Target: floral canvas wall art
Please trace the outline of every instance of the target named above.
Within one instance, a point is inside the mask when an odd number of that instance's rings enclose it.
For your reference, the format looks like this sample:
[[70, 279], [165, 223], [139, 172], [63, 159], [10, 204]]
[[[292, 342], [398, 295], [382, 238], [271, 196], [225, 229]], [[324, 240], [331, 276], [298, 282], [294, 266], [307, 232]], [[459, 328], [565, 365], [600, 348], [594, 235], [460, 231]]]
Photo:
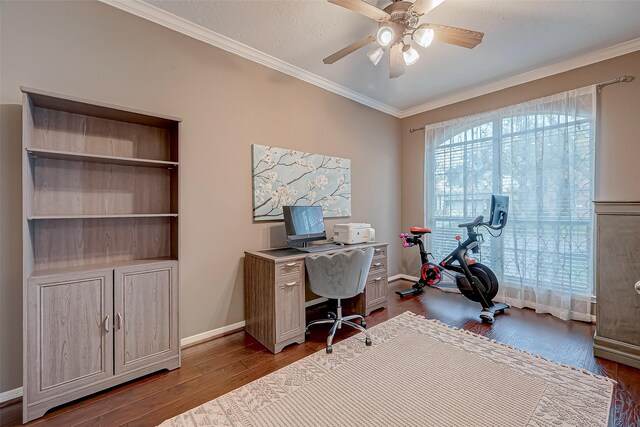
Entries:
[[275, 220], [283, 218], [282, 206], [322, 206], [324, 217], [347, 217], [351, 215], [351, 181], [350, 160], [346, 159], [279, 148], [254, 144], [252, 148], [253, 164], [253, 189], [254, 193], [253, 214], [255, 220]]

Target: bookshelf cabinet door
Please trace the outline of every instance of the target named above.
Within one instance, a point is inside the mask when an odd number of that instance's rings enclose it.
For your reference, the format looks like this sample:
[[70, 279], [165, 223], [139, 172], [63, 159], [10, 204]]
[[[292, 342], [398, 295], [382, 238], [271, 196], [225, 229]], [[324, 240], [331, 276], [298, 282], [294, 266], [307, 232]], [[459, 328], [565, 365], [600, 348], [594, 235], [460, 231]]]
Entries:
[[178, 332], [178, 280], [177, 261], [167, 261], [150, 264], [115, 268], [114, 286], [115, 373], [119, 374], [130, 371], [143, 368], [173, 357], [179, 354]]
[[28, 329], [33, 332], [27, 336], [27, 381], [24, 393], [31, 402], [50, 398], [55, 401], [55, 397], [109, 378], [113, 376], [113, 330], [111, 326], [112, 319], [113, 277], [112, 270], [67, 274], [63, 277], [53, 276], [30, 278], [28, 285], [29, 289], [27, 323]]

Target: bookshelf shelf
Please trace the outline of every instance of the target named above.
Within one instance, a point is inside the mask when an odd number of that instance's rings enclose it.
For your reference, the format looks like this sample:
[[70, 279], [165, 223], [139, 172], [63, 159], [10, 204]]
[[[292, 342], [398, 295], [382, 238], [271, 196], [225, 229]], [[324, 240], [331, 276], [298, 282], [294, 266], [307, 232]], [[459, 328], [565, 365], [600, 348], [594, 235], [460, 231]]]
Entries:
[[129, 166], [164, 168], [172, 169], [178, 167], [178, 162], [125, 157], [91, 154], [35, 148], [27, 148], [26, 150], [30, 157], [35, 158], [54, 159], [59, 160], [78, 161]]

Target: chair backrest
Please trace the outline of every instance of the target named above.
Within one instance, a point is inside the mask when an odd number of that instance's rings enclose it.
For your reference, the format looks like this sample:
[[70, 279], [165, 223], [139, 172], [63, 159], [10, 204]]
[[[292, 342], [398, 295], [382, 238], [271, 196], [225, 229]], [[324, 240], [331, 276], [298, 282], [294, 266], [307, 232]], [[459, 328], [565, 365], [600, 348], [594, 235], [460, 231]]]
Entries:
[[340, 252], [329, 255], [308, 256], [304, 262], [309, 276], [309, 283], [311, 291], [322, 297], [334, 299], [350, 298], [360, 293], [364, 290], [374, 251], [373, 246], [363, 250], [358, 248], [348, 252]]

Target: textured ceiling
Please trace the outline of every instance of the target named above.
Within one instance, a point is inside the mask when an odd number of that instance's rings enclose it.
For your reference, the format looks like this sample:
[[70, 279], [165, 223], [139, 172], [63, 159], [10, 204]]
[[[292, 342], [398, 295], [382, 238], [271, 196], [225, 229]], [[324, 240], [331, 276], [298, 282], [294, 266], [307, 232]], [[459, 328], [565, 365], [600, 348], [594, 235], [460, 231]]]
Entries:
[[[640, 37], [640, 0], [623, 1], [605, 0], [594, 1], [447, 0], [420, 21], [472, 29], [486, 33], [483, 42], [473, 50], [434, 42], [427, 50], [416, 46], [421, 56], [417, 64], [407, 67], [406, 74], [396, 79], [388, 79], [388, 61], [383, 60], [374, 68], [365, 55], [375, 44], [364, 48], [331, 65], [323, 64], [322, 59], [354, 41], [375, 33], [378, 23], [358, 14], [321, 0], [282, 1], [278, 0], [145, 0], [150, 4], [291, 64], [395, 108], [405, 110], [459, 91], [485, 84]], [[391, 2], [368, 0], [381, 9]]]

